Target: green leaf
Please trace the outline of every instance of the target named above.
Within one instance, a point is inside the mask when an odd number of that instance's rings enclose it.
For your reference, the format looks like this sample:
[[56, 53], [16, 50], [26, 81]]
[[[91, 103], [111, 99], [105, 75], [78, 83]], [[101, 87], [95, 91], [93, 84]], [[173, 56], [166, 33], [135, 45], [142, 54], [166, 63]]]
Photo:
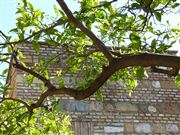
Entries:
[[54, 7], [54, 10], [57, 17], [59, 13], [57, 6], [56, 5], [52, 6]]
[[161, 53], [167, 51], [171, 46], [172, 45], [167, 45], [163, 43], [162, 43], [160, 44], [159, 45], [159, 46], [156, 50], [157, 53]]
[[146, 20], [146, 17], [143, 15], [139, 15], [138, 17], [142, 20]]
[[180, 3], [174, 3], [174, 5], [172, 5], [172, 8], [175, 8], [179, 6], [180, 4]]
[[171, 42], [170, 45], [171, 46], [176, 43], [176, 40], [175, 40]]
[[18, 29], [16, 28], [11, 29], [9, 32], [11, 32], [18, 33]]
[[163, 38], [164, 41], [166, 39], [169, 40], [169, 36], [170, 35], [166, 34], [165, 35]]
[[151, 51], [154, 51], [156, 48], [157, 43], [156, 39], [153, 39], [151, 43], [151, 47], [150, 45], [151, 49]]
[[12, 51], [12, 50], [11, 46], [6, 47], [8, 48], [8, 53], [11, 53]]
[[22, 0], [22, 1], [24, 5], [24, 9], [27, 5], [27, 1], [26, 0]]
[[25, 67], [27, 67], [25, 63], [20, 59], [20, 63]]
[[140, 37], [134, 33], [131, 33], [129, 36], [129, 37], [132, 42], [137, 42], [135, 43], [140, 42]]
[[175, 78], [175, 80], [176, 86], [180, 88], [180, 75], [177, 75]]
[[44, 41], [48, 44], [53, 46], [57, 44], [53, 41], [51, 40], [49, 40]]
[[8, 69], [4, 69], [2, 73], [2, 75], [6, 75], [8, 73]]
[[36, 41], [39, 40], [41, 34], [36, 34], [34, 37], [35, 42]]
[[28, 84], [29, 87], [33, 82], [34, 78], [34, 76], [32, 75], [28, 75], [27, 77], [26, 75], [26, 80]]
[[157, 20], [160, 21], [161, 21], [161, 16], [162, 14], [158, 12], [156, 12], [154, 13]]
[[59, 86], [60, 88], [64, 87], [65, 83], [63, 77], [61, 77], [63, 76], [59, 77]]
[[44, 73], [46, 79], [49, 79], [49, 74], [48, 70], [45, 70]]
[[134, 90], [136, 87], [138, 83], [136, 82], [138, 81], [132, 78], [130, 78], [127, 80], [130, 87], [130, 90]]
[[142, 79], [144, 75], [144, 71], [145, 73], [144, 68], [140, 67], [137, 67], [136, 71], [136, 75], [138, 80], [142, 80]]
[[103, 95], [101, 91], [102, 90], [98, 90], [96, 91], [96, 95], [98, 99], [98, 100], [103, 101], [104, 99]]
[[64, 19], [66, 17], [63, 11], [59, 10], [59, 12]]
[[33, 40], [32, 45], [33, 47], [38, 54], [40, 51], [40, 45], [34, 41]]
[[20, 50], [18, 50], [18, 54], [19, 58], [25, 58], [23, 54]]
[[136, 9], [140, 8], [140, 5], [137, 3], [132, 3], [131, 7], [132, 5], [132, 8]]
[[29, 2], [27, 3], [29, 7], [32, 12], [34, 11], [34, 9], [33, 5]]

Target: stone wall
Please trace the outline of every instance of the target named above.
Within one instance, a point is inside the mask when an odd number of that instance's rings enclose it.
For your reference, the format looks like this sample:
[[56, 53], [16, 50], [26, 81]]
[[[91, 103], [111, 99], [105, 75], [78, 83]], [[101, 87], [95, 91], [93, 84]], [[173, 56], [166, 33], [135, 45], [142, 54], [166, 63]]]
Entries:
[[[128, 96], [127, 89], [123, 87], [123, 85], [121, 82], [117, 83], [108, 83], [102, 87], [104, 97], [104, 101], [98, 101], [95, 96], [91, 96], [91, 97], [85, 100], [81, 101], [76, 101], [71, 97], [65, 95], [61, 97], [60, 104], [62, 111], [68, 111], [72, 117], [73, 121], [73, 129], [76, 135], [133, 135], [151, 135], [149, 134], [158, 135], [167, 135], [171, 134], [176, 135], [180, 135], [180, 92], [174, 83], [173, 78], [169, 78], [169, 77], [162, 74], [153, 73], [149, 73], [149, 77], [145, 78], [141, 81], [131, 97]], [[40, 93], [39, 88], [41, 81], [36, 79], [31, 87], [29, 87], [24, 83], [22, 81], [23, 74], [21, 71], [17, 70], [13, 77], [16, 81], [17, 91], [17, 97], [25, 98], [25, 99], [29, 98], [36, 99]], [[31, 46], [25, 46], [22, 50], [26, 58], [23, 60], [27, 63], [38, 62], [40, 58], [44, 58], [49, 56], [57, 54], [59, 50], [52, 47], [46, 46], [42, 49], [39, 55], [35, 54]], [[71, 76], [66, 76], [68, 77], [64, 78], [66, 85], [71, 85], [76, 82], [72, 81]], [[54, 71], [60, 68], [63, 58], [62, 58], [58, 64], [52, 69], [52, 76]]]

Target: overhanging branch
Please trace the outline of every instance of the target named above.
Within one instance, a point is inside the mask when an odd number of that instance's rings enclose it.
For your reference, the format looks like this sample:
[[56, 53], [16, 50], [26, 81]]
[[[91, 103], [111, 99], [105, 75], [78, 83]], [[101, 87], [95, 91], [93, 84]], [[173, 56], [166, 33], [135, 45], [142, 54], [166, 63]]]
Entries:
[[64, 88], [49, 90], [42, 94], [42, 95], [37, 103], [39, 106], [47, 96], [58, 95], [62, 94], [66, 94], [73, 97], [78, 100], [81, 100], [86, 98], [90, 96], [96, 92], [107, 80], [110, 76], [114, 74], [117, 70], [122, 69], [128, 67], [136, 66], [140, 66], [145, 67], [153, 65], [157, 66], [161, 66], [172, 67], [180, 69], [180, 57], [172, 56], [158, 55], [154, 54], [150, 54], [144, 53], [146, 54], [142, 54], [131, 56], [129, 56], [123, 57], [119, 59], [114, 59], [102, 72], [97, 79], [94, 80], [89, 87], [84, 90], [80, 91], [70, 88]]
[[128, 67], [137, 66], [147, 67], [150, 66], [159, 66], [170, 67], [178, 69], [180, 69], [180, 57], [176, 56], [164, 55], [157, 54], [143, 53], [144, 54], [140, 54], [127, 56], [120, 58], [116, 58], [114, 59], [115, 63], [115, 66], [118, 70], [120, 67], [120, 69]]
[[111, 54], [102, 41], [98, 38], [96, 36], [93, 32], [83, 25], [79, 20], [75, 18], [70, 10], [67, 6], [65, 2], [63, 1], [65, 0], [57, 0], [58, 4], [60, 5], [62, 9], [65, 13], [69, 19], [69, 21], [75, 25], [77, 27], [91, 39], [96, 46], [106, 57], [110, 62], [111, 60], [112, 62], [113, 58]]

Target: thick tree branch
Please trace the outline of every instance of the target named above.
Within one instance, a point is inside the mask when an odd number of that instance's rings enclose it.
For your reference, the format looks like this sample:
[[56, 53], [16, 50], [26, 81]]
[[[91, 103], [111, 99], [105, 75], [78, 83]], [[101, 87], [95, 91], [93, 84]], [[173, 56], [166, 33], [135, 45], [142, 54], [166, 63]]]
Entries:
[[111, 60], [112, 62], [113, 58], [111, 54], [102, 41], [98, 38], [96, 36], [93, 32], [83, 25], [79, 20], [75, 18], [70, 10], [67, 6], [65, 2], [63, 1], [65, 0], [57, 0], [58, 4], [60, 5], [62, 9], [68, 17], [70, 22], [74, 24], [77, 27], [90, 38], [91, 38], [91, 39], [97, 47], [106, 57], [110, 62]]
[[154, 65], [152, 66], [161, 66], [172, 67], [178, 69], [180, 69], [180, 57], [172, 56], [160, 55], [154, 54], [150, 54], [144, 53], [146, 54], [142, 54], [131, 56], [126, 56], [121, 58], [117, 58], [110, 62], [109, 66], [106, 67], [99, 76], [99, 77], [94, 80], [90, 85], [90, 86], [82, 91], [79, 91], [75, 89], [70, 88], [66, 88], [52, 89], [47, 90], [46, 92], [42, 94], [37, 102], [34, 106], [38, 107], [39, 106], [40, 106], [46, 97], [56, 95], [66, 94], [73, 97], [78, 100], [81, 100], [86, 98], [90, 96], [96, 92], [108, 79], [113, 74], [120, 69], [121, 69], [128, 67], [139, 66], [146, 67]]
[[178, 69], [180, 69], [180, 57], [176, 56], [164, 55], [155, 54], [143, 53], [145, 54], [140, 54], [128, 56], [120, 58], [114, 59], [115, 63], [115, 67], [118, 69], [127, 68], [125, 67], [140, 66], [144, 67], [153, 66], [159, 66], [170, 67]]

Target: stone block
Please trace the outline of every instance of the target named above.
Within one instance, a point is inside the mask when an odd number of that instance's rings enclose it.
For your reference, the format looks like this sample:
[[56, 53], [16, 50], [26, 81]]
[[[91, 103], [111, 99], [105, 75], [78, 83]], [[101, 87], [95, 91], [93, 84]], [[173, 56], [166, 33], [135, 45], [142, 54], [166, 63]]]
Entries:
[[79, 112], [89, 111], [89, 104], [84, 102], [69, 102], [65, 100], [61, 100], [60, 102], [62, 111], [81, 111]]
[[152, 84], [153, 88], [161, 88], [161, 85], [159, 81], [152, 81]]
[[148, 113], [148, 109], [146, 104], [143, 104], [139, 103], [138, 106], [138, 111], [141, 113]]
[[64, 76], [64, 83], [68, 85], [70, 84], [74, 84], [75, 83], [73, 79], [74, 78], [70, 76], [66, 76], [65, 78]]
[[151, 81], [147, 80], [143, 80], [138, 83], [138, 88], [152, 88], [152, 84]]
[[31, 58], [24, 58], [23, 61], [25, 63], [32, 63], [33, 59]]
[[113, 105], [109, 103], [108, 103], [104, 105], [104, 109], [107, 111], [113, 111], [114, 109]]
[[166, 132], [171, 133], [178, 133], [179, 131], [179, 129], [177, 125], [175, 124], [166, 124]]
[[138, 110], [137, 105], [132, 104], [128, 102], [118, 102], [116, 103], [115, 104], [116, 110], [122, 112], [137, 112]]
[[91, 101], [89, 107], [91, 111], [102, 111], [103, 109], [103, 103], [98, 101]]
[[156, 107], [155, 107], [151, 105], [148, 106], [148, 111], [151, 113], [156, 113], [157, 111]]
[[74, 103], [76, 110], [77, 111], [88, 111], [89, 109], [89, 104], [81, 102], [78, 102]]
[[134, 125], [131, 123], [126, 123], [125, 126], [125, 130], [126, 134], [133, 133], [134, 131]]
[[158, 134], [162, 133], [160, 134], [165, 133], [165, 126], [162, 124], [154, 124], [153, 123], [152, 128], [153, 133], [160, 133]]
[[120, 126], [105, 126], [104, 128], [104, 132], [107, 133], [120, 133], [124, 132], [124, 128], [121, 124]]
[[177, 86], [176, 86], [174, 81], [160, 81], [161, 85], [161, 88], [166, 89], [170, 89], [175, 88], [176, 90]]
[[135, 132], [140, 133], [151, 133], [152, 132], [150, 124], [146, 123], [137, 123], [139, 124], [135, 124]]
[[162, 104], [158, 104], [157, 107], [160, 113], [167, 113], [174, 114], [178, 114], [180, 111], [179, 107], [177, 103], [160, 103]]

